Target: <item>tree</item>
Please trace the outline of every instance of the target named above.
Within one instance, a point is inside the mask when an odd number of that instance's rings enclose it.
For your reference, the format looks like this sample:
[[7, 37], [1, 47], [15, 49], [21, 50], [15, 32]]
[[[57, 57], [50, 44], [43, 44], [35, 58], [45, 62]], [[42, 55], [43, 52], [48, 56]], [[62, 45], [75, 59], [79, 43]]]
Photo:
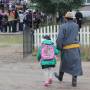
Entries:
[[56, 14], [58, 11], [59, 15], [63, 15], [68, 11], [72, 11], [73, 9], [77, 9], [78, 8], [82, 5], [83, 1], [84, 0], [33, 0], [31, 1], [37, 3], [38, 7], [38, 10], [39, 8], [41, 12], [42, 11], [48, 14], [51, 14], [55, 17]]
[[76, 9], [80, 7], [83, 1], [84, 0], [31, 0], [34, 2], [38, 3], [39, 8], [40, 10], [49, 14], [54, 14], [58, 11], [62, 13], [62, 14], [66, 12], [67, 11], [71, 11], [72, 9]]
[[56, 10], [56, 6], [54, 2], [53, 4], [51, 0], [32, 0], [32, 1], [37, 3], [38, 5], [38, 9], [39, 9], [44, 12], [48, 14], [55, 14]]
[[77, 9], [82, 5], [83, 1], [84, 0], [51, 0], [52, 2], [57, 4], [57, 11], [61, 13], [62, 14], [63, 14], [68, 11], [72, 11], [73, 9]]

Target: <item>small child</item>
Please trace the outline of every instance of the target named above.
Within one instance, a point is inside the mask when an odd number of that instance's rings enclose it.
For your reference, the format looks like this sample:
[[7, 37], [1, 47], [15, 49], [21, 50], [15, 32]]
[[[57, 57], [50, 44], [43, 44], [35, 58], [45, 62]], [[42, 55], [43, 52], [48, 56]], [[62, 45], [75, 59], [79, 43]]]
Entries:
[[46, 78], [44, 83], [44, 87], [45, 85], [46, 87], [50, 85], [52, 83], [53, 75], [53, 70], [56, 64], [56, 58], [55, 57], [57, 56], [54, 56], [59, 54], [59, 51], [54, 47], [54, 43], [51, 41], [50, 36], [47, 35], [43, 37], [43, 40], [41, 45], [38, 50], [37, 57], [38, 61], [40, 61], [41, 66], [44, 72], [44, 74]]

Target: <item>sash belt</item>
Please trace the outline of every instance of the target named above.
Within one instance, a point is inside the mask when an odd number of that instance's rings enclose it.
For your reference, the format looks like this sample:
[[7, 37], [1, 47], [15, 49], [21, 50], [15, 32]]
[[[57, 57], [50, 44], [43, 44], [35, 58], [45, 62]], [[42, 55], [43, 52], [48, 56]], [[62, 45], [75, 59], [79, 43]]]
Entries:
[[68, 49], [79, 48], [80, 46], [80, 44], [69, 44], [71, 45], [67, 45], [62, 48], [64, 49]]

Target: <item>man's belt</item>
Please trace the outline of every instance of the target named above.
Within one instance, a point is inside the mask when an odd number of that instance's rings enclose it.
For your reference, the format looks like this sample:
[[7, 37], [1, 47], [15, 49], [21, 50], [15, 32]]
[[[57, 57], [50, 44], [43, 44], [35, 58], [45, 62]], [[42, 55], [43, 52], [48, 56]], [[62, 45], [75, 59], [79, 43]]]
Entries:
[[64, 45], [63, 49], [68, 49], [79, 48], [80, 46], [80, 44], [70, 44], [65, 46]]

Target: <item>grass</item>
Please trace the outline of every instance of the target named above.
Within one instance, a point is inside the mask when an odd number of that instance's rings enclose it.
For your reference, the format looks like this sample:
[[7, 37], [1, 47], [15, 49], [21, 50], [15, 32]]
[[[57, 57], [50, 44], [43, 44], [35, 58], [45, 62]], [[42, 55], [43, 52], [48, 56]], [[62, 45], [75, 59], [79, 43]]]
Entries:
[[5, 47], [10, 45], [21, 44], [23, 43], [23, 36], [21, 35], [0, 35], [0, 47]]
[[[23, 44], [23, 35], [0, 35], [0, 48], [5, 47], [9, 47], [11, 45]], [[86, 61], [90, 61], [90, 46], [84, 46], [86, 47], [82, 46], [81, 49], [81, 56], [82, 60]]]
[[86, 61], [90, 61], [90, 46], [84, 46], [86, 47], [82, 46], [81, 49], [81, 56], [82, 60]]

